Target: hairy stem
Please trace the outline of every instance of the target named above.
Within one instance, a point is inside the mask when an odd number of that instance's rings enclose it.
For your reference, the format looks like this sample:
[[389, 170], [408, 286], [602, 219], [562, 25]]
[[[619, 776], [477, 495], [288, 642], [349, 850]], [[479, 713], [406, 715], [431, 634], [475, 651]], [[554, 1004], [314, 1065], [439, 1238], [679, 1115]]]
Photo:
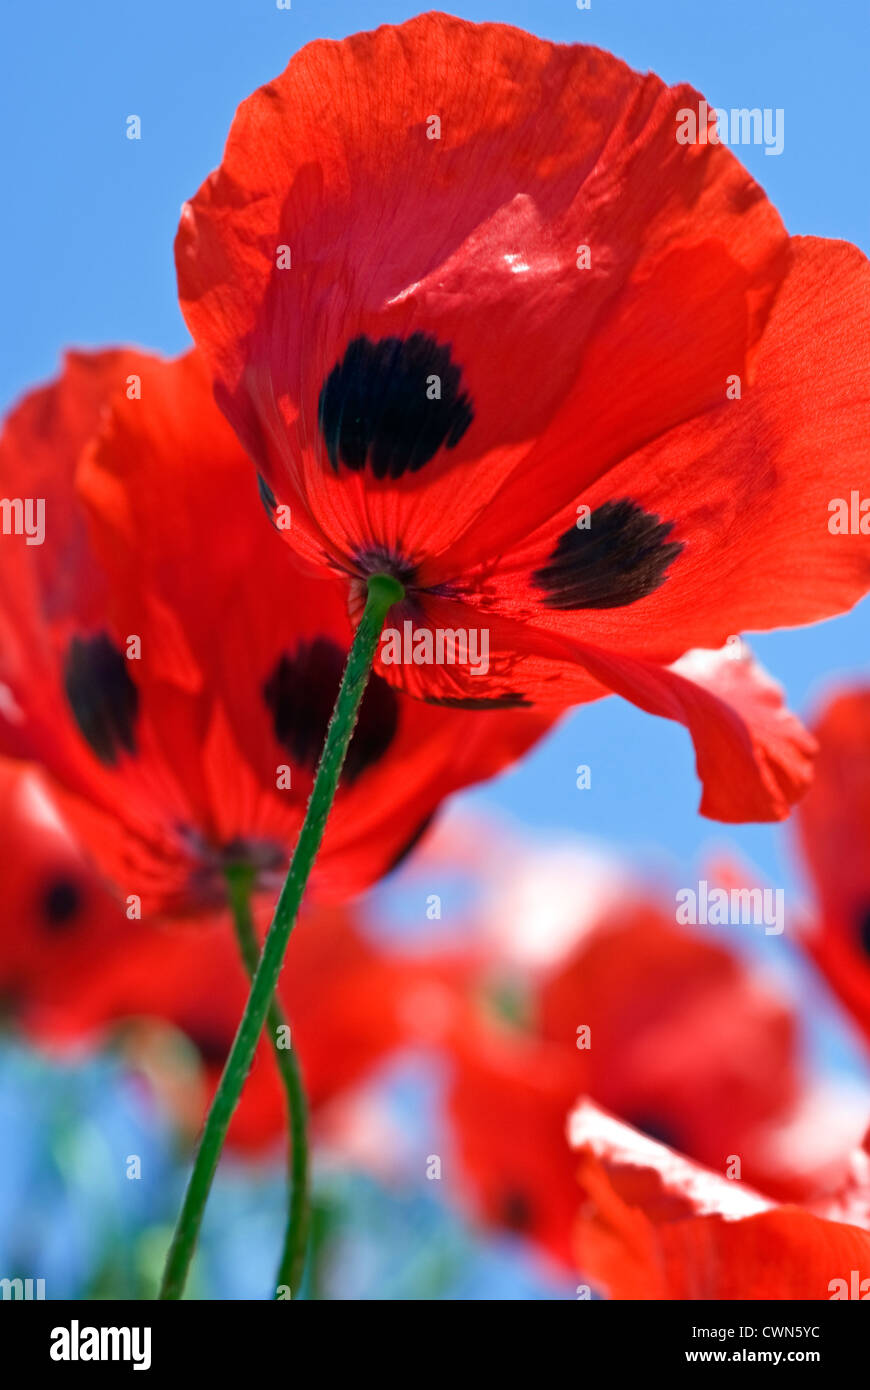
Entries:
[[[307, 1103], [303, 1080], [296, 1053], [292, 1046], [289, 1026], [278, 1002], [274, 998], [267, 1013], [267, 1024], [279, 1073], [286, 1095], [290, 1135], [288, 1215], [281, 1258], [275, 1283], [275, 1298], [282, 1296], [285, 1289], [293, 1293], [300, 1288], [305, 1268], [310, 1219], [309, 1204], [309, 1170], [307, 1124]], [[259, 958], [259, 948], [251, 912], [251, 895], [255, 874], [247, 865], [229, 867], [226, 874], [236, 935], [245, 968], [250, 978], [254, 978]], [[286, 1038], [287, 1046], [281, 1046], [279, 1038]]]
[[401, 583], [386, 574], [369, 578], [367, 603], [352, 643], [299, 838], [252, 983], [250, 994], [206, 1120], [169, 1251], [159, 1295], [163, 1301], [181, 1298], [203, 1218], [204, 1211], [226, 1134], [254, 1056], [282, 966], [288, 941], [322, 838], [388, 609], [404, 595]]

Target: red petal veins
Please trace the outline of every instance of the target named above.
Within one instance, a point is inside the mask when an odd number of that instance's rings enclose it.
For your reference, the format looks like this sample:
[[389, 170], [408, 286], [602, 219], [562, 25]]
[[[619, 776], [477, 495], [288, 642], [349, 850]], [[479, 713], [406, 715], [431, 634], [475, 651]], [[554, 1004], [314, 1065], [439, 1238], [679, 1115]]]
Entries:
[[[870, 473], [866, 442], [870, 429], [870, 264], [849, 244], [793, 237], [788, 267], [740, 399], [726, 400], [723, 375], [718, 406], [668, 430], [604, 472], [591, 473], [584, 489], [565, 489], [555, 453], [567, 457], [568, 440], [542, 439], [544, 500], [523, 473], [509, 483], [477, 525], [503, 557], [463, 576], [463, 591], [484, 593], [486, 607], [575, 636], [581, 627], [586, 640], [669, 660], [692, 646], [718, 646], [732, 633], [819, 620], [850, 607], [870, 585], [870, 537], [855, 528], [841, 535], [830, 532], [832, 500], [870, 497]], [[684, 547], [659, 588], [629, 607], [561, 612], [546, 607], [532, 577], [548, 559], [561, 536], [577, 526], [579, 505], [595, 508], [626, 496], [645, 512], [673, 524], [672, 538]], [[605, 409], [617, 409], [620, 396], [604, 393]], [[525, 523], [537, 515], [544, 523], [533, 533]], [[575, 416], [575, 439], [582, 442], [584, 426]], [[710, 309], [710, 332], [718, 332], [716, 314]]]

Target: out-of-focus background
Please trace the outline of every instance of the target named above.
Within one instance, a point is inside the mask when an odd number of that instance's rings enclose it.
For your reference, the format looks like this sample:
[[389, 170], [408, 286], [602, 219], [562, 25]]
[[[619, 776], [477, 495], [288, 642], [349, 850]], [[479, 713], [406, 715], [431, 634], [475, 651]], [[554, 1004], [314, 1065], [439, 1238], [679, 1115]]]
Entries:
[[[172, 246], [180, 206], [218, 161], [235, 106], [309, 41], [409, 18], [420, 6], [393, 0], [296, 0], [285, 10], [271, 0], [153, 0], [146, 6], [44, 0], [39, 6], [6, 7], [0, 25], [0, 142], [6, 209], [0, 230], [0, 290], [6, 350], [0, 362], [0, 407], [55, 372], [64, 346], [128, 342], [173, 354], [189, 342], [176, 300]], [[865, 138], [866, 75], [870, 56], [870, 12], [864, 0], [734, 0], [716, 7], [685, 0], [592, 0], [588, 10], [569, 0], [457, 0], [451, 10], [469, 19], [511, 22], [550, 39], [595, 43], [670, 81], [689, 80], [715, 105], [783, 108], [785, 149], [776, 157], [750, 145], [736, 151], [775, 202], [791, 232], [845, 238], [870, 251]], [[170, 1120], [116, 1054], [59, 1063], [10, 1039], [0, 1044], [0, 1275], [35, 1269], [57, 1297], [83, 1293], [135, 1297], [150, 1292], [185, 1171]], [[467, 810], [499, 814], [531, 845], [571, 835], [590, 839], [672, 893], [674, 884], [692, 883], [723, 846], [752, 863], [765, 881], [785, 889], [789, 910], [797, 913], [805, 885], [790, 835], [783, 827], [717, 827], [696, 815], [698, 790], [686, 731], [613, 698], [568, 717], [515, 771], [460, 799]], [[359, 1169], [327, 1162], [320, 1181], [325, 1286], [334, 1297], [528, 1298], [570, 1296], [571, 1280], [542, 1264], [516, 1238], [481, 1235], [425, 1180], [395, 1189]], [[265, 1158], [227, 1165], [209, 1214], [197, 1284], [200, 1295], [227, 1298], [264, 1295], [283, 1207], [280, 1168]], [[867, 671], [870, 605], [822, 626], [749, 638], [758, 657], [787, 689], [791, 707], [808, 718], [825, 691]], [[866, 1084], [867, 1070], [853, 1035], [785, 942], [740, 932], [736, 949], [760, 960], [801, 1003], [810, 1059], [846, 1084]], [[452, 892], [441, 866], [422, 891], [403, 875], [371, 896], [365, 910], [373, 929], [404, 939], [420, 926], [428, 892], [443, 895], [445, 931], [461, 910], [461, 876]], [[378, 1082], [402, 1133], [438, 1121], [438, 1069], [402, 1055], [390, 1060]], [[143, 1156], [141, 1182], [118, 1179], [119, 1150]], [[140, 142], [124, 138], [130, 113], [143, 122]], [[592, 788], [576, 789], [577, 764], [591, 766]]]

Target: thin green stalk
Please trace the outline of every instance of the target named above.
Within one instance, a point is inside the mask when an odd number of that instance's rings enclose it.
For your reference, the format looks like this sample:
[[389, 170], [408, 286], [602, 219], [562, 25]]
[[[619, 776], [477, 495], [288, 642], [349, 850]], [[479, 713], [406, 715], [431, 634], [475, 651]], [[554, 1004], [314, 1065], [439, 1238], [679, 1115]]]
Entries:
[[249, 1070], [282, 967], [285, 951], [325, 828], [388, 609], [404, 595], [402, 585], [389, 575], [376, 575], [369, 578], [367, 603], [352, 643], [299, 838], [254, 977], [249, 997], [206, 1121], [170, 1247], [159, 1295], [160, 1300], [178, 1300], [183, 1292], [208, 1197], [230, 1121]]
[[[302, 1076], [295, 1049], [279, 1045], [279, 1035], [290, 1039], [290, 1028], [278, 1002], [274, 998], [267, 1013], [267, 1024], [278, 1069], [286, 1095], [290, 1131], [289, 1178], [290, 1195], [283, 1247], [273, 1296], [278, 1299], [280, 1290], [287, 1289], [292, 1293], [300, 1288], [305, 1268], [310, 1222], [309, 1197], [309, 1169], [307, 1127], [307, 1103]], [[251, 895], [255, 874], [247, 865], [233, 865], [227, 871], [228, 889], [236, 935], [245, 968], [252, 980], [259, 960], [259, 948], [251, 912]]]

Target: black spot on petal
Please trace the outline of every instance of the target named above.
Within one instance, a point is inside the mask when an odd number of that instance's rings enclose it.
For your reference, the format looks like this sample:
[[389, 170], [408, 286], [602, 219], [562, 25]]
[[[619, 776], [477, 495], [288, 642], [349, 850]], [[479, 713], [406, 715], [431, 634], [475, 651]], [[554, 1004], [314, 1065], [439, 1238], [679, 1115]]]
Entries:
[[60, 876], [48, 882], [43, 891], [40, 906], [40, 914], [43, 924], [49, 932], [62, 932], [73, 926], [83, 907], [83, 896], [80, 886], [74, 879]]
[[424, 702], [433, 705], [456, 709], [486, 711], [529, 707], [531, 703], [527, 696], [517, 692], [505, 692], [501, 695], [489, 697], [440, 697], [430, 696], [424, 697]]
[[[312, 641], [301, 643], [294, 653], [282, 655], [263, 687], [263, 694], [272, 718], [276, 739], [291, 757], [291, 765], [306, 767], [313, 772], [319, 760], [343, 672], [346, 656], [338, 644], [326, 638], [317, 638]], [[367, 685], [342, 774], [342, 782], [349, 785], [386, 753], [397, 731], [399, 715], [396, 694], [382, 678], [374, 674]]]
[[859, 914], [858, 921], [858, 939], [860, 947], [864, 954], [870, 959], [870, 904], [867, 904]]
[[603, 504], [591, 513], [589, 529], [572, 527], [560, 539], [547, 564], [533, 573], [532, 582], [546, 592], [544, 606], [562, 610], [615, 608], [629, 605], [651, 594], [664, 583], [668, 567], [683, 548], [682, 543], [666, 541], [675, 523], [661, 521], [627, 498]]
[[[340, 463], [356, 472], [368, 466], [376, 479], [395, 478], [422, 468], [442, 447], [455, 448], [475, 416], [469, 396], [461, 389], [462, 369], [451, 361], [450, 348], [417, 331], [405, 339], [391, 336], [374, 342], [362, 335], [351, 341], [341, 362], [332, 369], [321, 390], [318, 411], [319, 424], [332, 468], [338, 473]], [[430, 398], [437, 388], [441, 398]]]
[[64, 671], [64, 685], [71, 710], [81, 733], [98, 758], [108, 766], [116, 765], [122, 751], [132, 754], [136, 751], [134, 727], [138, 712], [138, 692], [129, 672], [127, 660], [105, 633], [89, 638], [73, 638], [67, 656]]
[[519, 1234], [527, 1232], [533, 1228], [534, 1214], [531, 1201], [525, 1193], [519, 1190], [510, 1190], [503, 1194], [499, 1203], [498, 1219], [503, 1226], [510, 1230]]

